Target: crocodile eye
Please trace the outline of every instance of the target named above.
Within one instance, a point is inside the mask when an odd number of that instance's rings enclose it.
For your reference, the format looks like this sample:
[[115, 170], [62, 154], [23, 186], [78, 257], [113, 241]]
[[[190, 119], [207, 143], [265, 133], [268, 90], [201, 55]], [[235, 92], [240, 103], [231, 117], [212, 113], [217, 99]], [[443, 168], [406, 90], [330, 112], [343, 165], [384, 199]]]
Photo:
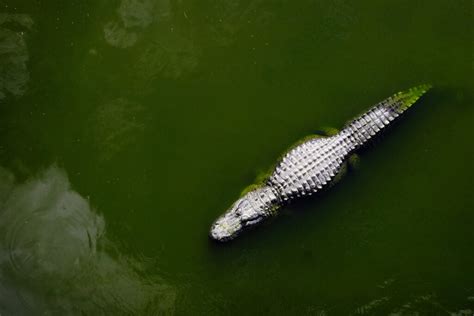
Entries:
[[259, 223], [263, 218], [260, 214], [256, 213], [251, 213], [253, 214], [245, 214], [245, 216], [242, 216], [241, 221], [242, 219], [242, 225], [247, 227]]

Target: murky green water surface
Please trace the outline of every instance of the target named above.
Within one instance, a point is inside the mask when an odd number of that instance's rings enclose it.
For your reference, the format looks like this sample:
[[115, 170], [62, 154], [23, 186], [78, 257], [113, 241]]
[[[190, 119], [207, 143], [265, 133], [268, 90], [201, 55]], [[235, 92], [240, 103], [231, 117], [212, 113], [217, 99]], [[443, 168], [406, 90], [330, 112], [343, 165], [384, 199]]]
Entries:
[[[474, 314], [474, 257], [473, 156], [472, 7], [470, 1], [220, 0], [0, 1], [0, 315], [115, 315], [126, 314], [149, 315], [416, 315]], [[436, 85], [400, 122], [362, 152], [360, 166], [331, 191], [285, 208], [281, 217], [226, 246], [217, 246], [207, 239], [210, 224], [262, 170], [266, 169], [290, 144], [324, 126], [340, 127], [350, 118], [393, 93], [425, 81]]]

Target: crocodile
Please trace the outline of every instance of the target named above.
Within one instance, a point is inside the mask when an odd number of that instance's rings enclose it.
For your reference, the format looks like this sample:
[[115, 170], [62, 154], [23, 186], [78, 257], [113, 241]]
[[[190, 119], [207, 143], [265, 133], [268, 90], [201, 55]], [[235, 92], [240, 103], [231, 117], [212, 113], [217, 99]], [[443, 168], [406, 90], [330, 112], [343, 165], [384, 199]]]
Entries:
[[210, 237], [215, 240], [221, 242], [232, 240], [244, 231], [261, 223], [265, 220], [278, 214], [278, 210], [287, 203], [299, 198], [312, 195], [328, 187], [337, 182], [352, 156], [372, 138], [386, 128], [432, 87], [427, 84], [423, 84], [395, 94], [372, 107], [366, 112], [347, 123], [341, 130], [333, 135], [324, 137], [313, 135], [305, 138], [286, 152], [266, 179], [244, 191], [241, 197], [221, 216], [213, 223], [210, 232]]

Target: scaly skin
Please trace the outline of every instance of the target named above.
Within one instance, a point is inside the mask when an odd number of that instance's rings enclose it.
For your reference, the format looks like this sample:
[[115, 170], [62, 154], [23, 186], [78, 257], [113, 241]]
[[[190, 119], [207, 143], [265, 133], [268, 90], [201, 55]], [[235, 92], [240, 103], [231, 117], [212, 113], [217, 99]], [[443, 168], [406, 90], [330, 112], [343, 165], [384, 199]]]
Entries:
[[354, 152], [391, 123], [420, 98], [431, 87], [428, 85], [423, 85], [398, 93], [374, 106], [368, 111], [350, 122], [337, 134], [329, 137], [314, 137], [306, 140], [288, 151], [277, 165], [270, 177], [261, 185], [248, 192], [235, 202], [228, 211], [213, 223], [210, 233], [210, 237], [218, 241], [227, 241], [233, 239], [243, 231], [260, 223], [269, 217], [276, 215], [279, 208], [286, 203], [300, 197], [313, 194], [327, 187], [333, 182], [343, 166]]

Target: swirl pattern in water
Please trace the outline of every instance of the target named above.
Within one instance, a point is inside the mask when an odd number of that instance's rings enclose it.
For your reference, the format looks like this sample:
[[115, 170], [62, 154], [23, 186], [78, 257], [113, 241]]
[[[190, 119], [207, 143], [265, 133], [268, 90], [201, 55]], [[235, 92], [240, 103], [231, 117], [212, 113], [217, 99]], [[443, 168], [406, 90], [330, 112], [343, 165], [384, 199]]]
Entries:
[[105, 219], [91, 208], [90, 202], [72, 189], [65, 171], [54, 165], [37, 176], [33, 177], [22, 183], [17, 183], [13, 174], [0, 166], [0, 314], [19, 315], [35, 313], [42, 314], [95, 314], [101, 311], [116, 314], [142, 313], [153, 314], [172, 314], [176, 295], [174, 287], [167, 285], [160, 277], [146, 278], [141, 273], [141, 261], [125, 257], [116, 252], [113, 256], [108, 249], [114, 248], [110, 240], [105, 239]]

